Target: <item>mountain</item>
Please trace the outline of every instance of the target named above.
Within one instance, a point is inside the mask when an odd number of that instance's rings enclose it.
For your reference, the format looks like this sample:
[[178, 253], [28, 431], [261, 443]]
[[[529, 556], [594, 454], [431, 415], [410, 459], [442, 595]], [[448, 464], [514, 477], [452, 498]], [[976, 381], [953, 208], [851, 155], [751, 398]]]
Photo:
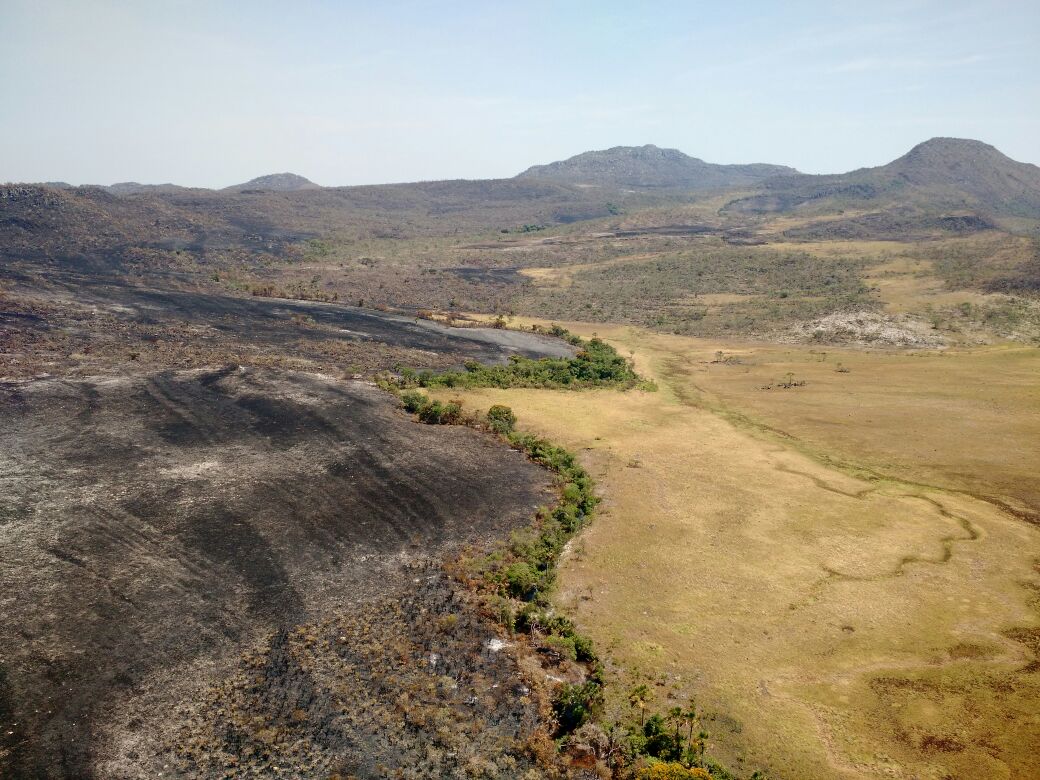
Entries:
[[243, 184], [231, 186], [225, 189], [232, 190], [248, 189], [283, 192], [304, 190], [321, 189], [321, 186], [300, 175], [286, 172], [266, 175], [255, 178]]
[[730, 165], [716, 165], [687, 155], [677, 149], [663, 149], [653, 145], [638, 147], [616, 147], [605, 150], [585, 152], [562, 161], [532, 167], [519, 174], [517, 178], [542, 178], [571, 184], [612, 187], [702, 190], [747, 187], [757, 185], [769, 177], [798, 173], [795, 169], [784, 166], [764, 164]]
[[975, 140], [951, 138], [933, 138], [914, 147], [905, 155], [883, 166], [860, 169], [844, 174], [815, 176], [802, 174], [775, 178], [762, 183], [763, 193], [734, 201], [726, 207], [728, 211], [765, 214], [797, 210], [808, 213], [819, 213], [847, 208], [896, 208], [937, 211], [966, 211], [986, 216], [1040, 219], [1040, 167], [1012, 160], [992, 146]]
[[118, 271], [136, 262], [135, 251], [168, 253], [239, 249], [279, 253], [284, 247], [329, 235], [348, 224], [361, 235], [379, 238], [405, 238], [510, 229], [523, 225], [550, 225], [611, 216], [612, 208], [642, 208], [667, 199], [644, 193], [616, 193], [608, 201], [593, 191], [556, 182], [536, 179], [459, 180], [330, 188], [322, 187], [281, 191], [263, 188], [263, 178], [237, 188], [218, 190], [156, 186], [126, 195], [98, 185], [61, 188], [38, 184], [0, 184], [0, 279], [12, 268], [4, 264], [15, 259], [40, 262], [61, 257], [71, 267], [85, 264]]
[[117, 195], [124, 195], [144, 193], [171, 192], [188, 189], [171, 183], [155, 184], [143, 184], [136, 182], [120, 182], [105, 187], [106, 190]]

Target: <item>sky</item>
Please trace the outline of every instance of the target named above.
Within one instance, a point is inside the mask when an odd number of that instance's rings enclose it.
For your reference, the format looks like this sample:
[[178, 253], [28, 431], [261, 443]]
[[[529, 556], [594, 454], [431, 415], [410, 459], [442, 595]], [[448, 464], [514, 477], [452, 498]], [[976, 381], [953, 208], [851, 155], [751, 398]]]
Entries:
[[593, 149], [652, 143], [718, 163], [770, 162], [821, 174], [883, 164], [932, 136], [982, 139], [1017, 160], [1040, 164], [1040, 1], [977, 2], [914, 0], [867, 2], [651, 2], [494, 2], [391, 2], [222, 2], [218, 0], [0, 0], [0, 181], [66, 181], [74, 184], [131, 181], [224, 187], [267, 173], [292, 171], [325, 185], [511, 176], [528, 167]]

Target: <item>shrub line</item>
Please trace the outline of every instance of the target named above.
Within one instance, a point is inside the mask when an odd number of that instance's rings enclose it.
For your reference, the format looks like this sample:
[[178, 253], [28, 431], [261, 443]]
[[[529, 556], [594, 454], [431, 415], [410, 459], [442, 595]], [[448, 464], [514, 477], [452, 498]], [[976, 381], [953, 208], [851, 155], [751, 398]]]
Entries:
[[[514, 356], [509, 366], [467, 365], [467, 371], [439, 374], [402, 371], [400, 377], [381, 377], [379, 385], [399, 398], [405, 410], [425, 424], [465, 425], [495, 434], [553, 474], [558, 498], [552, 507], [539, 507], [531, 524], [512, 533], [511, 538], [480, 558], [460, 557], [453, 576], [481, 597], [483, 609], [512, 634], [526, 634], [533, 648], [584, 669], [581, 683], [560, 683], [552, 699], [552, 734], [560, 751], [577, 732], [603, 714], [605, 680], [603, 667], [591, 639], [578, 631], [570, 619], [553, 611], [550, 596], [555, 585], [557, 565], [566, 544], [591, 521], [597, 502], [592, 478], [570, 451], [534, 434], [516, 430], [517, 418], [509, 406], [494, 405], [483, 415], [464, 412], [461, 400], [436, 401], [417, 389], [445, 387], [526, 387], [581, 388], [610, 386], [626, 389], [637, 386], [652, 389], [610, 345], [596, 339], [586, 342], [553, 325], [554, 334], [581, 348], [576, 358], [535, 360]], [[700, 718], [692, 704], [688, 709], [675, 708], [666, 715], [644, 716], [649, 693], [641, 686], [628, 699], [640, 714], [638, 725], [619, 737], [615, 726], [608, 735], [596, 727], [612, 747], [603, 758], [613, 777], [663, 780], [732, 779], [732, 774], [703, 754], [707, 733], [692, 731]], [[680, 733], [679, 724], [689, 724], [689, 738]], [[670, 722], [676, 725], [674, 733], [665, 724]]]

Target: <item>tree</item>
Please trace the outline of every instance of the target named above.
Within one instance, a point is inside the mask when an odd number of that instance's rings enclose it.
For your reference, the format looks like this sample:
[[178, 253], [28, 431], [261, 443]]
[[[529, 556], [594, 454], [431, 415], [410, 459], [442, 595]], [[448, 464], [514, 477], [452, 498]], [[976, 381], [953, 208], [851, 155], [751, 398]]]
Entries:
[[672, 722], [675, 728], [674, 738], [677, 745], [681, 745], [681, 741], [679, 732], [684, 716], [684, 711], [682, 707], [675, 706], [668, 710], [667, 719]]
[[688, 706], [683, 712], [683, 717], [689, 727], [688, 742], [692, 750], [693, 742], [693, 731], [697, 722], [698, 716], [694, 700], [691, 700]]
[[644, 727], [645, 712], [650, 696], [650, 690], [645, 684], [635, 687], [629, 694], [629, 701], [630, 705], [638, 709], [640, 713], [640, 729]]
[[667, 731], [665, 718], [658, 714], [654, 714], [646, 720], [643, 730], [645, 741], [644, 751], [647, 755], [669, 761], [675, 761], [681, 758], [681, 743], [677, 743], [676, 739]]
[[[706, 748], [706, 741], [709, 736], [708, 732], [702, 730], [698, 734], [696, 746], [697, 754], [697, 765], [703, 765], [704, 761], [704, 756]], [[691, 750], [694, 748], [691, 744]]]

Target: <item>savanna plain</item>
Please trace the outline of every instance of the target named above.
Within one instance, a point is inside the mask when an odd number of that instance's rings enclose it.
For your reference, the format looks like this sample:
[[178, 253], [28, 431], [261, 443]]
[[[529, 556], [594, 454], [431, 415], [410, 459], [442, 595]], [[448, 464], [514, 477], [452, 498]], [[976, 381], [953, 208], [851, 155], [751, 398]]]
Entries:
[[0, 186], [0, 607], [0, 777], [143, 777], [809, 779], [1036, 778], [1040, 717], [1040, 170], [973, 140], [932, 138], [884, 167], [809, 177], [777, 165], [717, 166], [650, 145], [591, 152], [507, 179], [331, 188], [284, 174], [217, 191], [165, 186], [70, 187], [59, 183]]

